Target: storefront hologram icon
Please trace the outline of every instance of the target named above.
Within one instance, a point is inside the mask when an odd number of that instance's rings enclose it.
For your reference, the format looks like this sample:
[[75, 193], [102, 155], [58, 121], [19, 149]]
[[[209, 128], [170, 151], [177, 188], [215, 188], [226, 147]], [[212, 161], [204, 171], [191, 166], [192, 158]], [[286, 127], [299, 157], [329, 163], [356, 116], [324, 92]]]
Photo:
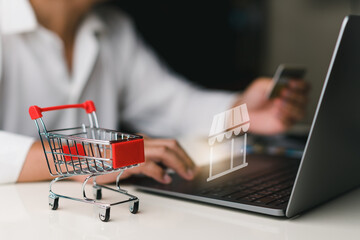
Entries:
[[[218, 114], [214, 116], [209, 136], [210, 154], [210, 162], [209, 177], [206, 181], [210, 181], [247, 166], [246, 157], [247, 132], [250, 126], [250, 120], [246, 104], [243, 104], [239, 106]], [[224, 167], [218, 168], [216, 163], [214, 161], [217, 157], [229, 159], [229, 164], [224, 170]]]

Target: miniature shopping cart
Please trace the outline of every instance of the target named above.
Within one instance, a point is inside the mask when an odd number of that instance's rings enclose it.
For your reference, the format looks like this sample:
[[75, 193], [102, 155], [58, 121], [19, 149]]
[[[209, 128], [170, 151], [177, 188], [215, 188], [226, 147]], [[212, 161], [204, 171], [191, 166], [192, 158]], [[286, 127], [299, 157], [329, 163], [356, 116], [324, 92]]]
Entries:
[[[87, 101], [81, 104], [67, 105], [43, 108], [36, 106], [30, 106], [29, 111], [32, 120], [34, 120], [39, 133], [50, 174], [56, 177], [50, 183], [49, 205], [52, 210], [57, 210], [60, 198], [65, 198], [87, 203], [93, 204], [99, 207], [99, 218], [106, 223], [110, 218], [110, 207], [116, 205], [124, 203], [130, 203], [130, 212], [134, 214], [138, 212], [139, 206], [139, 198], [130, 194], [119, 186], [120, 175], [127, 169], [137, 166], [144, 161], [144, 145], [142, 136], [123, 133], [101, 128], [99, 127], [95, 111], [95, 107], [93, 101]], [[65, 109], [69, 108], [83, 108], [88, 115], [89, 121], [89, 127], [84, 124], [78, 127], [54, 130], [47, 130], [44, 122], [42, 118], [42, 112]], [[78, 175], [88, 175], [83, 182], [82, 187], [82, 192], [83, 198], [76, 198], [58, 194], [52, 191], [52, 186], [55, 182]], [[106, 203], [98, 201], [102, 198], [102, 189], [105, 189], [117, 192], [125, 196], [126, 200], [110, 203]], [[116, 188], [106, 186], [97, 184], [95, 177], [115, 172], [119, 172], [116, 179]], [[93, 192], [94, 198], [87, 197], [85, 189], [87, 182], [93, 178]]]

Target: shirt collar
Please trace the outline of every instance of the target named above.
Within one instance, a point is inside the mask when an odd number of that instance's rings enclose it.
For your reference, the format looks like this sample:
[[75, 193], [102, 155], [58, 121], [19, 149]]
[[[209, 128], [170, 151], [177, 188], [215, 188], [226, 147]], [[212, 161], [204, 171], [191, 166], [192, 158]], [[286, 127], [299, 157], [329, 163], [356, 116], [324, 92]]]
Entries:
[[3, 34], [14, 34], [28, 32], [35, 30], [38, 25], [34, 12], [28, 0], [0, 0], [0, 32]]
[[[33, 9], [29, 1], [30, 0], [0, 0], [0, 34], [15, 34], [29, 32], [36, 30], [39, 24], [38, 23]], [[105, 29], [105, 25], [103, 21], [94, 13], [90, 13], [84, 21], [86, 26], [92, 30], [96, 33], [102, 33]]]
[[93, 12], [91, 12], [85, 17], [84, 21], [80, 27], [83, 27], [91, 31], [96, 34], [99, 34], [105, 32], [106, 28], [106, 26], [105, 24], [99, 16]]

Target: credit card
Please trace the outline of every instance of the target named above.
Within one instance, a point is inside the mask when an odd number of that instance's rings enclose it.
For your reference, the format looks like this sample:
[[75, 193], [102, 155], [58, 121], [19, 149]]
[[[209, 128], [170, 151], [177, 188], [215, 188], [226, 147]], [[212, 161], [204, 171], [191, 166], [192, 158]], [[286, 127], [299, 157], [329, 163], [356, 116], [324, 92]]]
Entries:
[[305, 75], [306, 71], [305, 67], [294, 65], [280, 64], [282, 65], [279, 65], [274, 75], [273, 80], [273, 84], [270, 90], [269, 91], [268, 98], [270, 99], [275, 98], [279, 96], [283, 88], [286, 87], [290, 79], [295, 79], [293, 80], [299, 79], [303, 79]]

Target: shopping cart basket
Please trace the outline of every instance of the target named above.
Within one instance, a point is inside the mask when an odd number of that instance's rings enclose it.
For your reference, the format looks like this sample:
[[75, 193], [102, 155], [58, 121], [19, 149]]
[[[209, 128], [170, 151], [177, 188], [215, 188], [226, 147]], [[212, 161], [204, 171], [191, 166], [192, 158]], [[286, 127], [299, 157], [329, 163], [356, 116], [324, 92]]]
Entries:
[[[116, 205], [124, 203], [130, 203], [130, 212], [134, 214], [138, 212], [139, 206], [139, 199], [120, 187], [119, 183], [120, 177], [126, 169], [137, 166], [144, 161], [144, 145], [142, 136], [118, 132], [111, 130], [99, 128], [93, 101], [87, 101], [81, 104], [67, 105], [43, 108], [36, 106], [30, 106], [29, 111], [30, 117], [35, 123], [38, 130], [50, 174], [55, 177], [50, 183], [49, 198], [49, 205], [52, 210], [57, 210], [60, 198], [65, 198], [87, 203], [93, 204], [99, 207], [99, 218], [106, 223], [110, 218], [110, 207]], [[78, 127], [54, 130], [47, 130], [44, 122], [42, 118], [42, 112], [65, 109], [69, 108], [83, 108], [88, 115], [89, 121], [89, 127], [84, 124]], [[82, 183], [82, 192], [83, 198], [77, 198], [54, 193], [51, 186], [56, 182], [77, 175], [88, 175]], [[110, 203], [106, 203], [98, 201], [102, 198], [102, 189], [114, 191], [126, 196], [126, 200]], [[96, 179], [97, 176], [108, 174], [115, 172], [119, 172], [116, 179], [116, 188], [106, 186], [97, 184]], [[85, 189], [87, 182], [93, 178], [93, 192], [94, 198], [87, 197]]]

